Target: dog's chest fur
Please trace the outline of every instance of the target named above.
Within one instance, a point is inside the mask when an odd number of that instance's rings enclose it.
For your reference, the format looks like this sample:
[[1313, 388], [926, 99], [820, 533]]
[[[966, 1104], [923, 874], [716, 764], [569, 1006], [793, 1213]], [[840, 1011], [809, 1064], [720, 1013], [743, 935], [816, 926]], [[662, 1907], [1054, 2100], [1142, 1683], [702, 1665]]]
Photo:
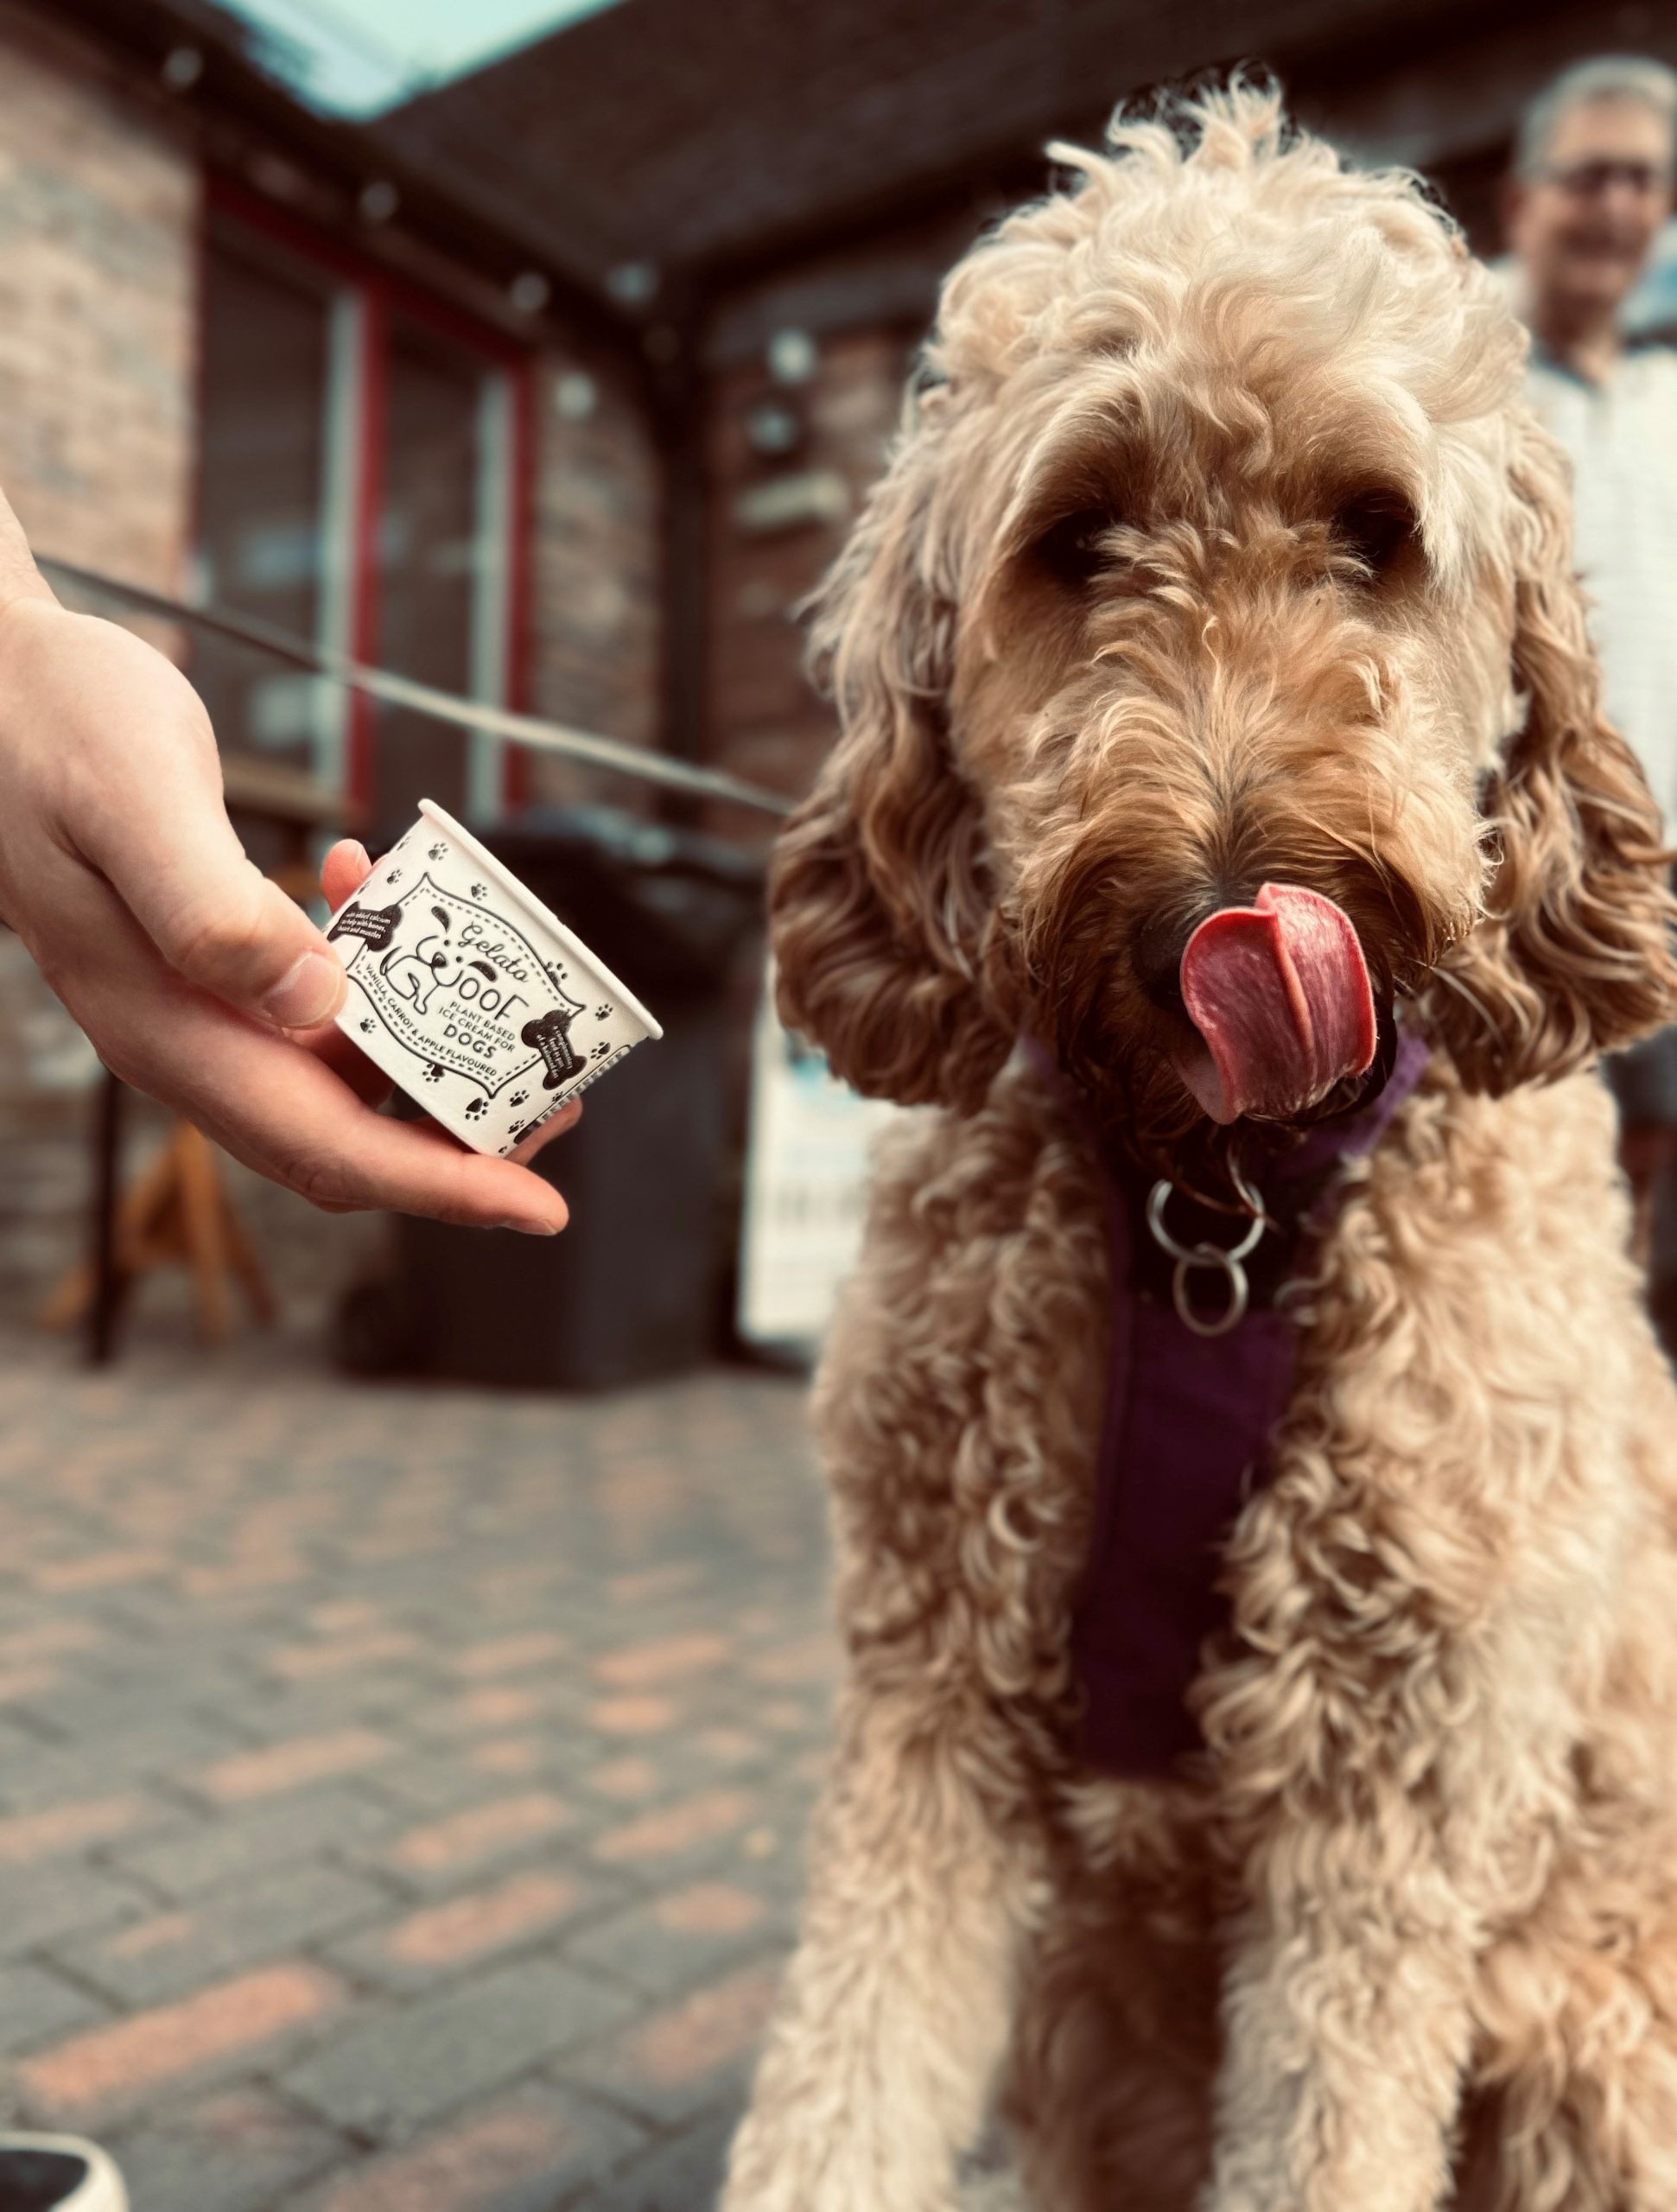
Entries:
[[[1372, 1701], [1441, 1620], [1468, 1628], [1535, 1545], [1577, 1541], [1580, 1503], [1606, 1584], [1620, 1577], [1650, 1502], [1632, 1478], [1634, 1406], [1662, 1407], [1670, 1394], [1638, 1313], [1629, 1264], [1604, 1263], [1604, 1228], [1622, 1228], [1624, 1206], [1611, 1166], [1611, 1109], [1592, 1077], [1495, 1103], [1467, 1098], [1445, 1076], [1403, 1109], [1373, 1161], [1357, 1166], [1303, 1297], [1296, 1384], [1272, 1452], [1273, 1478], [1238, 1516], [1223, 1555], [1233, 1626], [1195, 1694], [1215, 1751], [1247, 1727], [1255, 1682], [1306, 1641], [1343, 1650], [1350, 1689]], [[819, 1416], [837, 1500], [843, 1616], [858, 1664], [873, 1673], [934, 1669], [1011, 1709], [1038, 1753], [1063, 1758], [1075, 1695], [1067, 1628], [1089, 1544], [1095, 1467], [1106, 1392], [1110, 1291], [1103, 1195], [1085, 1145], [1034, 1076], [1012, 1069], [976, 1117], [916, 1116], [885, 1148], [863, 1262], [844, 1306], [820, 1386]], [[1557, 1625], [1554, 1669], [1585, 1698], [1606, 1655]]]

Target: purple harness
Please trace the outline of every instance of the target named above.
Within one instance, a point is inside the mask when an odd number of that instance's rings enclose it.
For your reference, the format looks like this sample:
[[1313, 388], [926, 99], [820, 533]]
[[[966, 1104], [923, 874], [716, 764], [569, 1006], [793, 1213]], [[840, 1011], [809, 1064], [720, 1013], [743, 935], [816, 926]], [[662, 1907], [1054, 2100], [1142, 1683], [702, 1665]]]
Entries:
[[[1153, 1243], [1134, 1190], [1119, 1179], [1098, 1141], [1094, 1145], [1107, 1200], [1114, 1306], [1108, 1397], [1097, 1466], [1091, 1551], [1073, 1611], [1072, 1652], [1084, 1694], [1078, 1751], [1089, 1763], [1118, 1775], [1159, 1773], [1203, 1741], [1185, 1701], [1206, 1637], [1227, 1618], [1227, 1599], [1215, 1587], [1223, 1541], [1255, 1484], [1264, 1478], [1267, 1443], [1288, 1401], [1296, 1359], [1298, 1326], [1284, 1310], [1256, 1302], [1222, 1334], [1201, 1335], [1183, 1319], [1172, 1295], [1151, 1291], [1143, 1251]], [[1420, 1077], [1429, 1055], [1419, 1038], [1399, 1039], [1386, 1084], [1372, 1102], [1321, 1126], [1257, 1171], [1263, 1197], [1280, 1209], [1288, 1193], [1301, 1198], [1294, 1236], [1281, 1256], [1295, 1277], [1302, 1249], [1324, 1234], [1338, 1206], [1341, 1166], [1371, 1151]], [[1032, 1057], [1065, 1090], [1051, 1058], [1032, 1042]], [[1080, 1098], [1067, 1101], [1093, 1135]]]

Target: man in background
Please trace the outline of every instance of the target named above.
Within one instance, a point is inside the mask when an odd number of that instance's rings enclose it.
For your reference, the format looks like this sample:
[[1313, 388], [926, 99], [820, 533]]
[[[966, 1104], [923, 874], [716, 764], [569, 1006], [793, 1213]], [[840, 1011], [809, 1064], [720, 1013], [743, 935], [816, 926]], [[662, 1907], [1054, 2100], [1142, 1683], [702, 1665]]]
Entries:
[[[1626, 340], [1621, 317], [1672, 209], [1677, 155], [1677, 73], [1654, 60], [1601, 56], [1570, 67], [1530, 105], [1522, 121], [1505, 204], [1509, 238], [1518, 264], [1521, 310], [1533, 334], [1528, 397], [1569, 453], [1573, 467], [1577, 564], [1591, 602], [1592, 634], [1604, 666], [1607, 714], [1636, 752], [1665, 819], [1667, 841], [1677, 836], [1677, 351]], [[1605, 1064], [1621, 1111], [1623, 1160], [1636, 1201], [1638, 1254], [1649, 1267], [1652, 1300], [1668, 1344], [1677, 1352], [1677, 1027]]]

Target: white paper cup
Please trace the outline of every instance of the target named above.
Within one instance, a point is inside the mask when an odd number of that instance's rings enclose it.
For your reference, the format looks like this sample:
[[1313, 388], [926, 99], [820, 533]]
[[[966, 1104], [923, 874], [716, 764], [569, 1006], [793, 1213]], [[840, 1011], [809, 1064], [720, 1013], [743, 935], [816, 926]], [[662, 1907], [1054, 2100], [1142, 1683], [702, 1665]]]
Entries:
[[336, 1023], [348, 1038], [434, 1117], [477, 1152], [505, 1154], [645, 1039], [663, 1035], [657, 1020], [573, 932], [441, 807], [422, 799], [419, 818], [328, 925], [327, 934], [346, 964], [351, 987]]

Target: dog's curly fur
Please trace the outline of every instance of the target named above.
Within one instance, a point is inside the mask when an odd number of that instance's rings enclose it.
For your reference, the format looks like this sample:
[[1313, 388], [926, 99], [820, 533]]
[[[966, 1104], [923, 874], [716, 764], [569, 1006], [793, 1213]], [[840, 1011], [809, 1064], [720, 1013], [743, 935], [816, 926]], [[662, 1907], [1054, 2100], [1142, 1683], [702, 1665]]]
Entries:
[[[849, 1673], [801, 1942], [731, 2163], [728, 2212], [946, 2212], [994, 2099], [1012, 2116], [1031, 2202], [1043, 2212], [1667, 2212], [1677, 2204], [1677, 1402], [1638, 1305], [1609, 1101], [1589, 1063], [1668, 1015], [1674, 978], [1657, 819], [1629, 752], [1604, 721], [1570, 556], [1563, 465], [1520, 399], [1523, 340], [1498, 289], [1412, 178], [1349, 172], [1325, 144], [1288, 131], [1272, 92], [1241, 84], [1115, 129], [1105, 153], [1057, 149], [1076, 182], [1003, 223], [950, 276], [892, 461], [823, 592], [816, 634], [842, 733], [778, 853], [772, 892], [784, 1012], [861, 1090], [938, 1109], [906, 1120], [880, 1162], [864, 1260], [829, 1345], [816, 1403], [835, 1496]], [[1049, 1039], [1115, 1146], [1210, 1190], [1228, 1153], [1173, 1071], [1186, 1018], [1141, 976], [1147, 942], [1269, 879], [1326, 893], [1354, 919], [1375, 981], [1433, 1041], [1429, 1075], [1350, 1186], [1299, 1300], [1300, 1363], [1268, 1480], [1244, 1506], [1224, 1554], [1232, 1625], [1208, 1647], [1193, 1697], [1207, 1747], [1167, 1780], [1102, 1777], [1070, 1754], [1069, 1605], [1088, 1541], [1110, 1295], [1102, 1205], [1087, 1140], [1014, 1047], [1026, 1033]]]

